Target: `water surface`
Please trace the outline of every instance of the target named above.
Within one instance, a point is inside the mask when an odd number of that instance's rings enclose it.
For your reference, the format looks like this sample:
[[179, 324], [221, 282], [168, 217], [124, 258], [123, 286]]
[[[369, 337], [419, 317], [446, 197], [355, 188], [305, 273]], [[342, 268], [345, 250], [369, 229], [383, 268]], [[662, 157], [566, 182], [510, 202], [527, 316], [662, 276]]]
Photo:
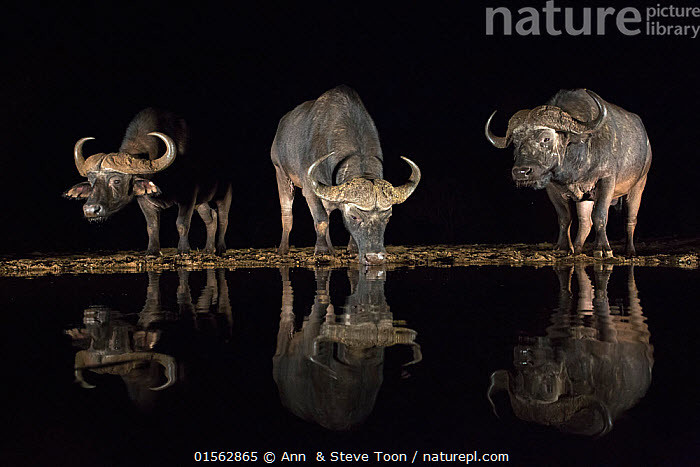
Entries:
[[10, 396], [6, 416], [14, 431], [8, 441], [8, 465], [186, 465], [194, 462], [195, 452], [218, 451], [272, 453], [303, 453], [314, 463], [317, 453], [403, 453], [419, 462], [430, 453], [507, 453], [513, 465], [550, 463], [626, 465], [694, 462], [698, 453], [698, 407], [694, 371], [698, 363], [697, 270], [619, 266], [544, 268], [476, 267], [376, 269], [247, 269], [0, 279], [7, 305], [4, 313]]

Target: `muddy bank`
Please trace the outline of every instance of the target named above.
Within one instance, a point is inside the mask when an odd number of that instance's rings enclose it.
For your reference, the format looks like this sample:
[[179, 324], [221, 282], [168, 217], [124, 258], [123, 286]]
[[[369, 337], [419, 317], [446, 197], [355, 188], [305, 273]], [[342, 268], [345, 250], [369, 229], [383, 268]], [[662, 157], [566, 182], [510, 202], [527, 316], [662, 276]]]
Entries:
[[[99, 252], [88, 254], [68, 254], [54, 255], [37, 252], [21, 257], [0, 256], [0, 276], [28, 277], [46, 275], [93, 273], [114, 273], [176, 270], [182, 268], [193, 270], [216, 268], [244, 268], [289, 266], [312, 267], [316, 265], [345, 266], [357, 264], [356, 257], [347, 253], [345, 248], [339, 248], [336, 256], [314, 257], [312, 247], [306, 248], [292, 248], [288, 256], [279, 256], [274, 248], [262, 249], [231, 249], [222, 257], [195, 252], [181, 256], [173, 249], [165, 249], [159, 258], [147, 257], [140, 251]], [[552, 244], [499, 244], [408, 246], [387, 246], [388, 267], [432, 266], [437, 267], [480, 265], [547, 266], [570, 264], [589, 264], [602, 263], [616, 265], [633, 264], [643, 266], [658, 266], [697, 269], [700, 252], [700, 239], [680, 240], [668, 239], [637, 243], [639, 256], [631, 259], [618, 255], [612, 258], [602, 260], [593, 258], [590, 251], [583, 255], [572, 256], [554, 252]], [[614, 252], [621, 252], [624, 247], [620, 244], [613, 244]]]

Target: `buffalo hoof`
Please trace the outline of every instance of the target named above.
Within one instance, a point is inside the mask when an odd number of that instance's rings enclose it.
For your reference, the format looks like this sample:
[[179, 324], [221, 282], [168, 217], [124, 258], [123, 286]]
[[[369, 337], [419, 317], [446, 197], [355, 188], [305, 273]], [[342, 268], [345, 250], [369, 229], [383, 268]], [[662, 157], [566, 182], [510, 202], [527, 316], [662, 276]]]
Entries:
[[321, 256], [330, 255], [330, 256], [335, 255], [335, 250], [333, 247], [323, 246], [318, 246], [318, 244], [315, 248], [314, 255], [318, 256], [321, 255]]
[[147, 250], [145, 254], [146, 257], [151, 257], [153, 258], [160, 257], [162, 253], [161, 253], [159, 249], [155, 249], [157, 250]]
[[594, 253], [594, 258], [598, 259], [607, 258], [612, 258], [614, 253], [610, 250], [604, 250], [606, 251], [600, 250], [595, 250]]
[[573, 250], [568, 248], [566, 249], [554, 248], [552, 251], [553, 255], [557, 257], [566, 256], [568, 256], [573, 254]]
[[203, 249], [203, 253], [212, 255], [215, 254], [216, 251], [214, 247], [206, 247]]
[[625, 254], [627, 258], [632, 258], [637, 256], [636, 250], [633, 247], [632, 249], [628, 249]]
[[563, 243], [557, 243], [553, 249], [554, 252], [559, 252], [559, 251], [571, 254], [573, 251], [573, 246], [571, 245], [567, 242]]
[[220, 245], [216, 247], [216, 249], [215, 254], [218, 256], [222, 256], [225, 254], [226, 250], [227, 249], [225, 245]]
[[190, 253], [191, 249], [189, 242], [187, 238], [181, 238], [178, 243], [177, 252], [181, 254], [186, 253]]

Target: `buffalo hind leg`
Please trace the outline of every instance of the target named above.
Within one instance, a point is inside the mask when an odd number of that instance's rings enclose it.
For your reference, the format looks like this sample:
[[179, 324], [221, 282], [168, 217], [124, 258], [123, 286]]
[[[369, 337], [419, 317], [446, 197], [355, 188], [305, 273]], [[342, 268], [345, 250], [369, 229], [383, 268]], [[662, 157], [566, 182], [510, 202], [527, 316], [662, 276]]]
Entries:
[[608, 218], [608, 213], [614, 189], [614, 180], [611, 178], [606, 178], [599, 181], [596, 188], [598, 195], [593, 208], [592, 215], [593, 227], [595, 230], [596, 236], [594, 248], [594, 257], [600, 258], [604, 257], [609, 258], [613, 256], [612, 250], [609, 244], [606, 231]]
[[146, 196], [138, 196], [137, 201], [145, 218], [148, 237], [148, 246], [146, 252], [146, 256], [158, 256], [160, 253], [159, 232], [160, 228], [160, 209], [152, 203], [150, 201]]
[[188, 236], [191, 223], [191, 220], [195, 206], [195, 201], [197, 197], [197, 190], [195, 190], [191, 199], [186, 203], [178, 204], [178, 216], [176, 220], [176, 225], [179, 236], [178, 249], [178, 253], [185, 253], [190, 251], [190, 246]]
[[217, 228], [217, 212], [208, 205], [208, 203], [202, 203], [195, 208], [204, 222], [206, 227], [206, 240], [204, 252], [208, 254], [213, 254], [215, 251], [214, 245]]
[[627, 209], [626, 232], [626, 256], [631, 257], [636, 256], [636, 251], [633, 240], [635, 228], [637, 223], [637, 216], [641, 201], [641, 197], [646, 183], [647, 177], [646, 175], [634, 185], [627, 196]]
[[282, 228], [282, 234], [280, 243], [278, 253], [283, 255], [288, 253], [289, 249], [289, 237], [293, 223], [293, 216], [292, 209], [294, 198], [295, 187], [291, 179], [284, 172], [282, 168], [275, 166], [276, 175], [281, 212]]
[[576, 203], [577, 216], [578, 220], [578, 229], [576, 238], [574, 242], [574, 254], [578, 255], [583, 253], [583, 246], [590, 232], [592, 225], [591, 215], [593, 208], [595, 202], [588, 200], [586, 201], [581, 201]]
[[228, 219], [232, 197], [232, 186], [229, 184], [223, 199], [216, 201], [218, 216], [218, 237], [216, 245], [216, 254], [220, 256], [224, 254], [226, 251], [225, 235], [228, 227]]
[[546, 191], [550, 200], [554, 206], [558, 216], [559, 232], [555, 250], [565, 251], [571, 253], [573, 252], [573, 247], [570, 236], [571, 216], [571, 212], [568, 199], [561, 196], [561, 194], [554, 188], [548, 185]]

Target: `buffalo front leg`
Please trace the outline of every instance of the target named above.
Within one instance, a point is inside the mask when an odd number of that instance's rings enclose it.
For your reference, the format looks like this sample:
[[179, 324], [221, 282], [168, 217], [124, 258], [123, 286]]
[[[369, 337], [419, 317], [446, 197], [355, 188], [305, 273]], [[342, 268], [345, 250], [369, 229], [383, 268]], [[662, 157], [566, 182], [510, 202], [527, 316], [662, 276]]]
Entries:
[[217, 212], [210, 207], [207, 203], [202, 203], [196, 207], [198, 213], [204, 222], [206, 227], [206, 240], [204, 252], [208, 254], [213, 254], [215, 251], [214, 245], [217, 228]]
[[597, 195], [597, 199], [594, 204], [592, 214], [593, 227], [596, 234], [594, 249], [594, 257], [599, 258], [606, 257], [608, 258], [613, 256], [613, 254], [608, 240], [606, 231], [608, 218], [608, 213], [614, 189], [614, 180], [611, 178], [600, 179], [596, 187]]
[[292, 228], [293, 220], [292, 208], [294, 199], [294, 192], [295, 188], [292, 181], [284, 172], [280, 167], [275, 166], [279, 198], [281, 210], [282, 234], [278, 252], [280, 254], [287, 254], [289, 250], [289, 236]]
[[626, 256], [631, 257], [636, 255], [636, 251], [633, 240], [635, 228], [637, 223], [637, 216], [641, 201], [641, 197], [646, 183], [647, 177], [646, 175], [634, 185], [627, 196], [627, 211], [626, 234]]
[[308, 192], [304, 189], [304, 195], [307, 201], [313, 219], [317, 237], [315, 247], [315, 255], [336, 254], [330, 241], [330, 237], [328, 232], [329, 224], [329, 218], [328, 213], [321, 200], [310, 190]]
[[581, 201], [576, 203], [576, 207], [578, 220], [578, 229], [576, 238], [574, 242], [574, 254], [578, 255], [583, 253], [583, 246], [590, 232], [592, 225], [591, 215], [593, 208], [595, 202], [588, 200], [586, 201]]
[[222, 200], [216, 200], [218, 215], [218, 237], [216, 245], [216, 254], [222, 256], [226, 251], [225, 235], [228, 225], [228, 219], [232, 197], [232, 187], [230, 183]]
[[550, 184], [545, 188], [550, 200], [554, 206], [558, 216], [559, 232], [556, 246], [556, 250], [565, 251], [571, 253], [573, 252], [573, 247], [570, 236], [571, 217], [571, 213], [568, 199], [562, 197], [559, 191]]
[[160, 228], [160, 209], [156, 206], [145, 196], [140, 196], [136, 198], [145, 218], [148, 237], [148, 246], [146, 252], [146, 256], [158, 256], [160, 253], [159, 232]]
[[178, 253], [185, 253], [190, 251], [190, 246], [188, 236], [191, 223], [191, 219], [194, 211], [197, 194], [197, 190], [195, 190], [190, 200], [189, 200], [178, 205], [178, 216], [176, 220], [176, 226], [179, 236], [178, 249]]

